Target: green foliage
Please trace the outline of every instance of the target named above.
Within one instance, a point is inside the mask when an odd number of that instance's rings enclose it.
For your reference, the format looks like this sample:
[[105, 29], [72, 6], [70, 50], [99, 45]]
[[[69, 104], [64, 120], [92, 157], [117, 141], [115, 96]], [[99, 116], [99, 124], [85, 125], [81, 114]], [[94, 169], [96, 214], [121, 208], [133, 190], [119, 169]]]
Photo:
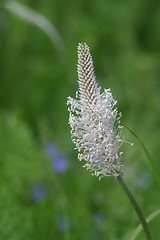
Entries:
[[[58, 53], [54, 44], [40, 28], [21, 19], [6, 9], [6, 1], [2, 1], [0, 17], [0, 170], [0, 237], [5, 240], [15, 240], [22, 239], [26, 240], [61, 239], [72, 240], [109, 239], [113, 240], [124, 239], [128, 240], [132, 232], [139, 223], [128, 201], [114, 180], [110, 178], [105, 178], [100, 182], [82, 169], [71, 141], [66, 102], [67, 96], [74, 96], [77, 89], [77, 75], [76, 71], [77, 55], [76, 51], [78, 42], [87, 42], [93, 56], [97, 80], [103, 88], [111, 88], [114, 98], [118, 100], [118, 108], [123, 114], [122, 125], [126, 125], [136, 133], [151, 154], [155, 166], [159, 166], [160, 150], [159, 152], [160, 138], [159, 122], [160, 118], [159, 104], [160, 83], [159, 79], [160, 71], [160, 33], [159, 29], [160, 21], [160, 2], [147, 0], [123, 1], [87, 1], [41, 0], [37, 1], [27, 0], [19, 0], [19, 2], [45, 17], [53, 24], [65, 45], [66, 52]], [[123, 162], [125, 166], [125, 178], [143, 210], [145, 217], [159, 208], [160, 197], [156, 182], [151, 169], [146, 163], [146, 159], [142, 147], [128, 131], [124, 130], [124, 139], [135, 143], [132, 148], [127, 144], [123, 144]], [[66, 172], [59, 174], [55, 172], [43, 150], [44, 146], [48, 141], [57, 145], [60, 151], [68, 160], [69, 167]], [[42, 200], [37, 202], [33, 199], [32, 192], [33, 186], [40, 183], [44, 186], [46, 194]], [[160, 218], [158, 217], [149, 225], [154, 240], [160, 238], [159, 228]], [[142, 240], [144, 236], [142, 231], [137, 238]], [[99, 218], [94, 217], [96, 213], [100, 213]], [[59, 225], [63, 225], [65, 221], [65, 226], [62, 230]]]
[[[0, 223], [0, 234], [3, 239], [29, 239], [34, 233], [34, 227], [35, 229], [38, 222], [34, 223], [34, 219], [39, 215], [45, 215], [46, 204], [51, 207], [50, 211], [52, 212], [52, 205], [47, 196], [40, 208], [36, 205], [32, 196], [32, 188], [35, 184], [43, 182], [45, 184], [52, 182], [52, 186], [55, 182], [51, 179], [53, 174], [50, 169], [50, 165], [48, 160], [42, 153], [42, 151], [35, 142], [27, 126], [13, 114], [6, 114], [0, 113], [0, 137], [1, 141], [0, 148], [0, 186], [0, 210], [1, 214]], [[46, 216], [44, 220], [49, 221], [50, 217]], [[47, 233], [42, 234], [44, 240]]]
[[[26, 187], [30, 184], [41, 179], [44, 175], [43, 169], [45, 165], [45, 162], [40, 153], [40, 148], [39, 150], [32, 138], [32, 136], [28, 129], [26, 125], [24, 124], [13, 115], [9, 114], [0, 114], [0, 123], [1, 127], [0, 132], [0, 138], [2, 141], [0, 146], [1, 156], [1, 167], [2, 173], [5, 172], [3, 177], [1, 173], [2, 180], [10, 182], [11, 186], [19, 183], [21, 187], [25, 188], [25, 185], [22, 184], [27, 184]], [[25, 183], [25, 179], [28, 181]]]
[[156, 168], [152, 159], [148, 151], [141, 140], [140, 139], [134, 132], [127, 127], [126, 127], [131, 134], [133, 134], [133, 136], [135, 136], [137, 140], [138, 140], [142, 147], [149, 163], [152, 169], [152, 171], [156, 179], [159, 186], [160, 186], [160, 177], [159, 173]]

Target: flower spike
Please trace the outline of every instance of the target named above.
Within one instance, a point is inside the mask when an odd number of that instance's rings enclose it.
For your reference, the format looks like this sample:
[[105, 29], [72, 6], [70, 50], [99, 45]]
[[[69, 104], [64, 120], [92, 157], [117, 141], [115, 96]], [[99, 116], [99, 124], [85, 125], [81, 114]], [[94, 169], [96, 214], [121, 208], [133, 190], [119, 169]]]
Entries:
[[78, 67], [77, 65], [79, 90], [78, 90], [76, 99], [69, 97], [67, 102], [69, 114], [69, 122], [71, 129], [71, 135], [73, 143], [75, 144], [78, 151], [78, 159], [87, 161], [83, 166], [92, 173], [92, 175], [98, 176], [100, 180], [100, 178], [106, 176], [112, 176], [116, 178], [123, 173], [123, 166], [120, 161], [120, 157], [122, 153], [118, 153], [121, 145], [123, 141], [121, 139], [121, 131], [122, 127], [120, 124], [120, 120], [121, 114], [118, 113], [116, 106], [116, 102], [113, 98], [110, 89], [104, 89], [104, 92], [101, 94], [95, 77], [93, 63], [89, 48], [86, 43], [80, 43], [78, 46]]

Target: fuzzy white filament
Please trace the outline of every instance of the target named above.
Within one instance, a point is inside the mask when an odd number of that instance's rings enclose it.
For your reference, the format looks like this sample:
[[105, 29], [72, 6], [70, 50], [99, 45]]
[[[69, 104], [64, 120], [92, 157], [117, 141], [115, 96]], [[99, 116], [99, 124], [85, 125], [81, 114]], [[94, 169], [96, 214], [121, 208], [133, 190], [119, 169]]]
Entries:
[[71, 134], [72, 140], [75, 144], [78, 151], [78, 160], [86, 160], [84, 167], [92, 173], [100, 178], [104, 176], [112, 176], [116, 178], [123, 173], [123, 166], [120, 161], [119, 149], [122, 142], [121, 137], [121, 131], [122, 127], [120, 124], [120, 120], [121, 114], [118, 113], [116, 106], [116, 102], [113, 98], [110, 89], [104, 89], [104, 92], [101, 94], [95, 77], [93, 63], [89, 48], [86, 43], [80, 43], [78, 46], [78, 65], [77, 69], [78, 73], [78, 78], [79, 90], [76, 95], [76, 99], [69, 97], [67, 102], [69, 113], [69, 122], [71, 129]]

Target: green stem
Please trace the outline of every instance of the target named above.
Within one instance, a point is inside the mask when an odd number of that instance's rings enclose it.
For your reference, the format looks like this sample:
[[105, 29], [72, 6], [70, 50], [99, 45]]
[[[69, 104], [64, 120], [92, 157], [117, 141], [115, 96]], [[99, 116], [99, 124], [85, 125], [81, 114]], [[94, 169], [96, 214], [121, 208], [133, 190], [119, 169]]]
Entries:
[[151, 236], [147, 223], [143, 214], [140, 207], [132, 194], [128, 188], [126, 184], [121, 176], [118, 176], [117, 180], [118, 180], [122, 188], [126, 194], [128, 198], [132, 204], [139, 218], [141, 224], [143, 228], [147, 240], [152, 240]]

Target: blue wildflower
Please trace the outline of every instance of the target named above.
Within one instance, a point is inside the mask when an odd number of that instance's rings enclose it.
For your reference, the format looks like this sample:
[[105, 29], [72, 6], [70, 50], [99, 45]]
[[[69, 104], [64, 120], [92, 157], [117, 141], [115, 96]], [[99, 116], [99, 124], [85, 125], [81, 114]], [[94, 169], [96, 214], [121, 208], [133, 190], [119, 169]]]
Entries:
[[56, 145], [50, 142], [48, 142], [45, 146], [45, 150], [48, 155], [52, 157], [59, 152], [58, 151], [58, 150]]
[[66, 171], [68, 167], [68, 162], [66, 157], [60, 153], [58, 147], [54, 144], [49, 142], [49, 143], [46, 144], [45, 149], [45, 150], [49, 157], [50, 158], [52, 167], [54, 171], [58, 173], [62, 173]]
[[52, 166], [55, 171], [55, 172], [60, 173], [65, 172], [67, 168], [67, 164], [68, 166], [66, 158], [62, 155], [58, 155], [53, 158], [52, 159]]
[[99, 212], [94, 212], [93, 215], [93, 219], [96, 223], [100, 223], [102, 220], [102, 214]]
[[58, 221], [58, 229], [62, 232], [64, 232], [66, 227], [65, 218], [63, 216], [59, 218]]
[[39, 202], [44, 199], [44, 198], [46, 194], [44, 188], [42, 184], [39, 183], [32, 186], [32, 198], [35, 202]]
[[68, 221], [64, 216], [60, 216], [57, 221], [57, 225], [60, 232], [65, 232], [67, 227], [70, 229], [72, 228], [72, 224], [70, 220]]

